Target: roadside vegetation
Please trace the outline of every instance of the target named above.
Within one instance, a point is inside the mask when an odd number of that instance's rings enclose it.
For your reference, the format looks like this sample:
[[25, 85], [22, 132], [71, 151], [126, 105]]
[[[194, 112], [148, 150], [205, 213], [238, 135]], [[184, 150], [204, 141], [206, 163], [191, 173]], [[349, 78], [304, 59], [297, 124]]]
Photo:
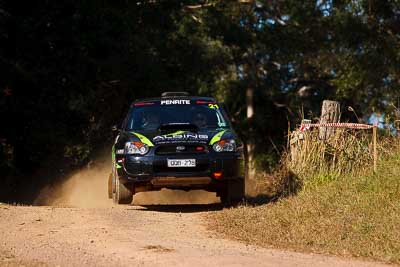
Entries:
[[[265, 205], [249, 198], [249, 202], [236, 208], [225, 209], [211, 215], [209, 219], [213, 229], [226, 236], [235, 238], [252, 244], [310, 252], [325, 253], [346, 256], [366, 257], [387, 262], [400, 263], [400, 157], [399, 140], [395, 138], [381, 140], [379, 149], [381, 156], [377, 172], [373, 174], [372, 161], [368, 160], [368, 156], [362, 157], [361, 154], [370, 154], [357, 148], [358, 152], [349, 149], [356, 148], [355, 140], [367, 140], [363, 138], [343, 138], [339, 146], [330, 146], [328, 153], [320, 153], [308, 147], [309, 162], [302, 167], [299, 163], [292, 166], [288, 157], [284, 166], [292, 170], [277, 172], [269, 177], [269, 182], [264, 182], [265, 188], [259, 193], [267, 195], [271, 201]], [[332, 167], [332, 158], [328, 160], [319, 159], [319, 164], [310, 165], [314, 157], [320, 157], [324, 155], [336, 155], [336, 168]], [[353, 163], [349, 156], [354, 151]], [[342, 148], [348, 145], [352, 145], [347, 147], [346, 154]], [[328, 149], [321, 145], [319, 149]], [[291, 175], [297, 178], [287, 178]]]

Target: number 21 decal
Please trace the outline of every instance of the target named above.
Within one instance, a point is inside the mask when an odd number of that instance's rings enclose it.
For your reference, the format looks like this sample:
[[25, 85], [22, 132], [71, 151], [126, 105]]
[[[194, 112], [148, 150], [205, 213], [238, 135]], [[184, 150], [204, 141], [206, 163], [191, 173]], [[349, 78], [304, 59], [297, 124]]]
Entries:
[[208, 104], [208, 107], [212, 109], [219, 109], [219, 106], [216, 104]]

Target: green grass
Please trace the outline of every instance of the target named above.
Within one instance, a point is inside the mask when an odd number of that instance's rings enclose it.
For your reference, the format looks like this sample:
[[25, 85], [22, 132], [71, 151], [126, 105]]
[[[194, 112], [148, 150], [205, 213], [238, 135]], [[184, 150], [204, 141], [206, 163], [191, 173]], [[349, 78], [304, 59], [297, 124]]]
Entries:
[[211, 227], [226, 236], [250, 243], [270, 247], [275, 247], [302, 251], [371, 258], [388, 262], [400, 263], [400, 153], [380, 162], [379, 169], [376, 174], [366, 175], [341, 175], [331, 180], [329, 176], [326, 183], [304, 189], [296, 196], [289, 197], [270, 204], [257, 206], [246, 205], [215, 212], [209, 217]]

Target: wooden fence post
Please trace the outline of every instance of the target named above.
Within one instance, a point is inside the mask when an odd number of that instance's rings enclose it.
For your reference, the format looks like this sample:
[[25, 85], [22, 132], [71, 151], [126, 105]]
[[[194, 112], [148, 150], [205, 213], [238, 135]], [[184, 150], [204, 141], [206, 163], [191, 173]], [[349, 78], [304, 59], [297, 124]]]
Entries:
[[[320, 123], [335, 123], [339, 122], [340, 118], [340, 103], [336, 101], [324, 100], [322, 106], [320, 121]], [[335, 129], [331, 127], [320, 127], [319, 130], [319, 137], [322, 141], [327, 139], [334, 133]]]
[[377, 144], [377, 127], [378, 126], [374, 125], [373, 130], [373, 152], [374, 164], [373, 169], [374, 167], [374, 172], [377, 172], [377, 163], [378, 159]]

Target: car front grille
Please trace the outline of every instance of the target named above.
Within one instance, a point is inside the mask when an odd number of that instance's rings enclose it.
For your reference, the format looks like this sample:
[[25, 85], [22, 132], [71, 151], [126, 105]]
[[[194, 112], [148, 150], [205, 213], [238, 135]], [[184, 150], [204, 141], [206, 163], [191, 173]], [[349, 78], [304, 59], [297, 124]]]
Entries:
[[208, 153], [208, 149], [207, 146], [199, 144], [191, 144], [187, 145], [185, 144], [179, 145], [174, 144], [176, 145], [161, 145], [156, 148], [155, 153], [157, 155], [169, 155], [176, 154], [174, 155], [187, 154], [201, 154]]

